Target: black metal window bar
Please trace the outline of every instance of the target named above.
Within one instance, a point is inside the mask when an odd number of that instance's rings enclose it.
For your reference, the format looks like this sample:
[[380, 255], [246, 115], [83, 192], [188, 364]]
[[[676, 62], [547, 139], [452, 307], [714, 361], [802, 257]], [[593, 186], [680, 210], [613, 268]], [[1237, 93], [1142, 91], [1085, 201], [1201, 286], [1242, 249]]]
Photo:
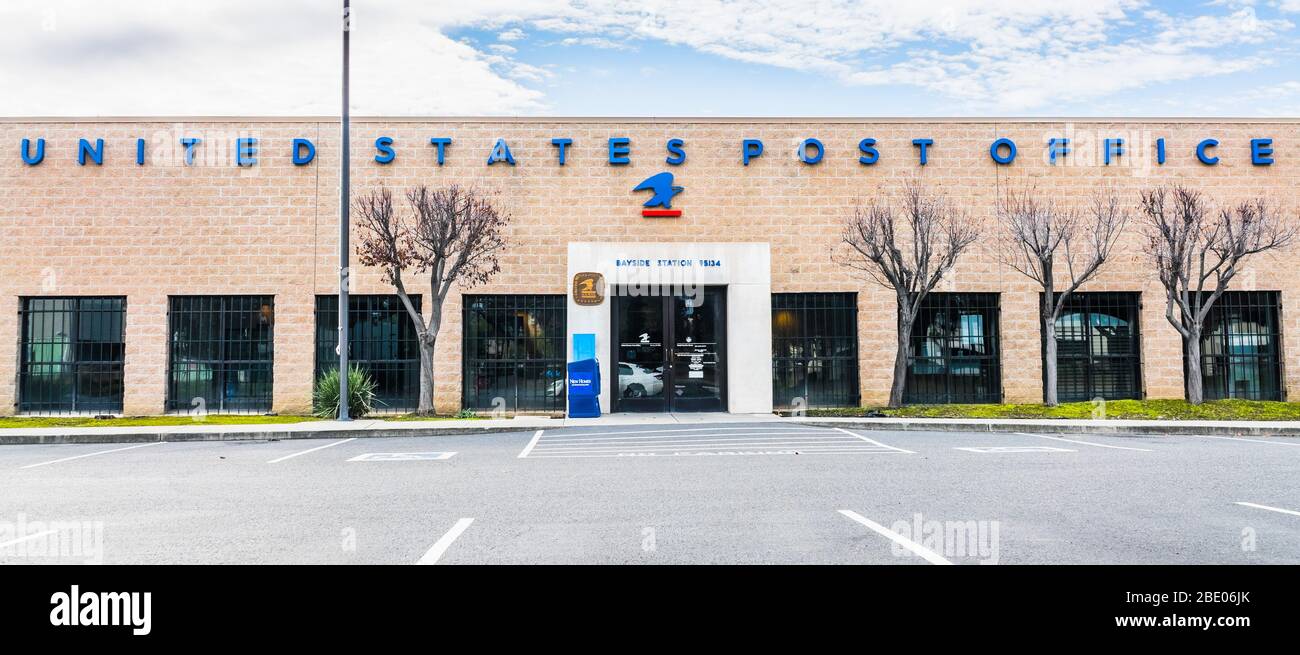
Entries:
[[463, 408], [480, 411], [561, 413], [565, 409], [566, 345], [566, 299], [564, 295], [468, 295], [463, 297], [463, 381], [462, 404]]
[[[418, 407], [420, 377], [420, 356], [416, 328], [398, 295], [350, 295], [348, 315], [349, 337], [349, 362], [365, 371], [376, 383], [377, 412], [411, 412]], [[338, 297], [334, 295], [317, 295], [315, 304], [316, 336], [314, 379], [319, 379], [325, 372], [338, 369]], [[411, 303], [417, 311], [421, 310], [421, 296], [411, 296]]]
[[21, 337], [18, 400], [18, 412], [41, 414], [68, 413], [104, 414], [122, 413], [123, 403], [125, 297], [26, 297], [20, 303]]
[[1140, 311], [1139, 294], [1130, 292], [1077, 292], [1070, 295], [1056, 321], [1055, 327], [1057, 347], [1057, 386], [1058, 400], [1065, 402], [1087, 401], [1096, 398], [1109, 400], [1142, 398], [1139, 319]]
[[772, 297], [773, 402], [777, 409], [796, 409], [858, 406], [860, 402], [858, 367], [857, 297], [855, 293], [774, 293]]
[[995, 293], [929, 293], [923, 300], [910, 337], [908, 360], [909, 369], [904, 390], [904, 402], [919, 404], [965, 403], [995, 403], [1001, 401], [999, 334], [999, 296]]
[[270, 411], [272, 407], [274, 296], [173, 296], [169, 298], [169, 357], [166, 408], [172, 411], [200, 413], [260, 413]]
[[1282, 400], [1284, 396], [1281, 381], [1280, 293], [1273, 291], [1230, 291], [1223, 294], [1211, 308], [1207, 316], [1201, 341], [1203, 390], [1205, 399]]

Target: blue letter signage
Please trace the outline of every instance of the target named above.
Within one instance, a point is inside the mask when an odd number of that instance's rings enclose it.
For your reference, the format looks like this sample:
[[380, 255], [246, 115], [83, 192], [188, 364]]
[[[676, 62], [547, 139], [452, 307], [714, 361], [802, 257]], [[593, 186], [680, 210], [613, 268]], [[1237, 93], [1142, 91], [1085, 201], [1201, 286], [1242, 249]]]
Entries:
[[919, 149], [919, 165], [923, 166], [927, 164], [928, 158], [928, 147], [933, 144], [933, 139], [927, 138], [920, 138], [916, 139], [913, 139], [912, 143]]
[[500, 162], [504, 162], [513, 166], [516, 163], [504, 138], [497, 140], [487, 160], [487, 166]]
[[[992, 143], [989, 150], [990, 157], [997, 163], [1004, 165], [1012, 163], [1016, 157], [1017, 151], [1014, 141], [1008, 138], [999, 138]], [[1001, 154], [1002, 148], [1006, 148], [1006, 155]]]
[[23, 138], [21, 144], [22, 159], [25, 164], [33, 166], [41, 163], [44, 157], [45, 151], [45, 138], [38, 138], [36, 141], [36, 151], [33, 155], [31, 152], [29, 139]]
[[[815, 138], [806, 138], [800, 145], [798, 151], [798, 155], [803, 164], [814, 165], [820, 162], [824, 155], [824, 147], [821, 141]], [[815, 149], [815, 154], [811, 155], [808, 152], [810, 148]]]
[[292, 143], [292, 164], [299, 166], [305, 165], [314, 160], [316, 152], [314, 145], [310, 140], [303, 138], [295, 138]]
[[1208, 155], [1207, 150], [1218, 146], [1218, 141], [1214, 139], [1205, 139], [1198, 144], [1196, 148], [1196, 155], [1199, 161], [1206, 165], [1216, 165], [1220, 159], [1216, 156]]
[[630, 139], [625, 137], [615, 137], [608, 140], [608, 163], [611, 165], [626, 165], [630, 163], [629, 155], [630, 153]]

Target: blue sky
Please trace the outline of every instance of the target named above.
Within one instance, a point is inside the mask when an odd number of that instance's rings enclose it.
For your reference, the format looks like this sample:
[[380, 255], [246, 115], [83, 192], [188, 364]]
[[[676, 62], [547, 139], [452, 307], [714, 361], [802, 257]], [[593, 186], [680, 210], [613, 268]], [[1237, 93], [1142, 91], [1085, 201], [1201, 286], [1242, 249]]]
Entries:
[[[474, 0], [458, 3], [405, 0], [354, 0], [354, 113], [371, 115], [740, 116], [1294, 116], [1300, 113], [1300, 0], [1219, 0], [1191, 2], [1128, 0], [861, 0]], [[328, 0], [176, 0], [164, 4], [151, 0], [8, 0], [0, 7], [1, 115], [328, 115], [337, 113], [339, 2]]]

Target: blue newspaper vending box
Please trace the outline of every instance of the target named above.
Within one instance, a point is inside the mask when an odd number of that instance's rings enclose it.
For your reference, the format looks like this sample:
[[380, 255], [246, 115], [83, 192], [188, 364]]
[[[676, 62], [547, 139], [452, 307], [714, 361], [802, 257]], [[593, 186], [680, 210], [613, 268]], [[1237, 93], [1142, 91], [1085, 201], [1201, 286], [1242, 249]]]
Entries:
[[574, 418], [594, 418], [600, 416], [599, 398], [600, 390], [600, 374], [598, 362], [595, 358], [595, 334], [573, 334], [573, 349], [575, 360], [568, 363], [568, 416]]

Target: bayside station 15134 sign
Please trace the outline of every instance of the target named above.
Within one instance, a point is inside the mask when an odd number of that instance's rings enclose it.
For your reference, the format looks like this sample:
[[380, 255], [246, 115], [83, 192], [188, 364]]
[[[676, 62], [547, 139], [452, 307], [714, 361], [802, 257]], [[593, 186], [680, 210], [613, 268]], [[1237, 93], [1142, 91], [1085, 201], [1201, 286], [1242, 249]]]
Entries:
[[[80, 138], [74, 154], [79, 165], [102, 165], [106, 157], [105, 139]], [[627, 137], [611, 137], [603, 145], [610, 166], [631, 164], [632, 140]], [[1203, 164], [1211, 166], [1219, 163], [1217, 138], [1203, 138], [1194, 144], [1178, 145]], [[235, 139], [235, 165], [240, 166], [257, 166], [260, 143], [256, 136]], [[1018, 146], [1011, 138], [993, 139], [988, 148], [988, 157], [999, 165], [1009, 165], [1017, 158]], [[797, 145], [795, 154], [805, 165], [816, 165], [822, 161], [828, 150], [818, 138], [805, 138]], [[20, 145], [22, 161], [31, 167], [41, 164], [46, 156], [46, 138], [23, 138]], [[316, 156], [316, 147], [309, 138], [295, 138], [288, 144], [293, 164], [303, 166], [310, 164]], [[1250, 158], [1253, 165], [1266, 166], [1273, 163], [1273, 139], [1265, 137], [1250, 139]], [[1049, 162], [1053, 165], [1071, 154], [1071, 139], [1064, 137], [1045, 138], [1044, 148]], [[882, 156], [875, 138], [862, 138], [853, 154], [864, 167], [876, 164]], [[517, 165], [506, 139], [497, 139], [487, 154], [486, 165]], [[380, 135], [374, 142], [374, 161], [380, 165], [392, 163], [397, 157], [394, 138]], [[743, 139], [737, 145], [739, 160], [745, 166], [764, 155], [764, 142], [759, 139]], [[1127, 154], [1125, 138], [1103, 138], [1101, 152], [1104, 164], [1108, 165]], [[431, 137], [429, 141], [429, 151], [437, 165], [443, 166], [454, 147], [452, 137]], [[666, 164], [674, 166], [683, 164], [687, 157], [684, 139], [672, 138], [665, 141]], [[911, 139], [915, 161], [923, 166], [928, 163], [935, 141], [930, 138]], [[564, 167], [570, 148], [577, 147], [572, 138], [551, 138], [556, 164]], [[179, 138], [179, 143], [184, 149], [184, 165], [194, 165], [195, 151], [204, 144], [200, 137]], [[1169, 150], [1164, 137], [1154, 139], [1154, 157], [1157, 164], [1165, 164]], [[137, 166], [146, 164], [146, 140], [139, 137], [134, 144], [134, 159]]]

